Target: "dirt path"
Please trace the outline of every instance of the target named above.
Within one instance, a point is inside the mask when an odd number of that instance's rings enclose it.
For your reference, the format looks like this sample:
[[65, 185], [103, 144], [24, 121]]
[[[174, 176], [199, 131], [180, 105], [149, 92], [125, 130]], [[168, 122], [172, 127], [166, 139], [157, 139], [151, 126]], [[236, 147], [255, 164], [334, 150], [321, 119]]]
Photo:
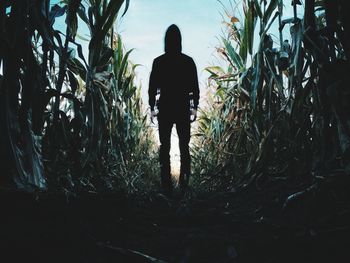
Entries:
[[68, 197], [62, 194], [47, 193], [31, 194], [7, 191], [0, 191], [1, 205], [1, 217], [0, 262], [20, 262], [23, 257], [29, 262], [326, 262], [350, 262], [350, 255], [347, 250], [350, 243], [350, 201], [348, 187], [349, 180], [345, 177], [332, 183], [319, 183], [308, 192], [285, 203], [288, 196], [300, 190], [305, 189], [305, 185], [283, 181], [264, 184], [264, 190], [258, 190], [254, 187], [229, 193], [210, 194], [183, 199], [168, 200], [159, 194], [149, 195], [145, 197], [127, 197], [121, 193], [100, 194], [84, 193]]

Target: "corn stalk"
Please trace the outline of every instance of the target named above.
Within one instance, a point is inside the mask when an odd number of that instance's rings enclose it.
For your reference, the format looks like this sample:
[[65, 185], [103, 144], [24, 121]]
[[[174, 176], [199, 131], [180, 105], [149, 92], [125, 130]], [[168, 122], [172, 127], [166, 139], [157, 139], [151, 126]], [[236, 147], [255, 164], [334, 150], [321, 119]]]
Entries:
[[[139, 89], [134, 85], [135, 66], [130, 65], [128, 56], [131, 52], [124, 53], [120, 36], [117, 45], [109, 46], [113, 39], [113, 25], [124, 0], [91, 0], [87, 1], [75, 0], [63, 0], [52, 6], [49, 0], [0, 1], [0, 98], [1, 102], [0, 129], [0, 162], [4, 170], [2, 182], [7, 185], [15, 182], [17, 187], [29, 190], [48, 187], [52, 189], [96, 189], [95, 185], [104, 177], [127, 170], [125, 160], [136, 162], [143, 158], [151, 156], [153, 144], [142, 108]], [[86, 24], [90, 32], [88, 59], [84, 57], [82, 47], [76, 40], [81, 22]], [[58, 31], [55, 26], [56, 18], [65, 16], [65, 32]], [[111, 156], [116, 156], [119, 167], [110, 171], [110, 167], [114, 165]], [[125, 12], [130, 0], [126, 0]]]
[[[283, 18], [283, 2], [278, 0], [264, 1], [245, 0], [243, 4], [244, 21], [240, 21], [235, 15], [225, 11], [229, 15], [228, 28], [228, 36], [222, 39], [223, 46], [217, 50], [228, 63], [228, 70], [217, 67], [208, 67], [207, 71], [211, 73], [211, 82], [216, 91], [211, 100], [214, 106], [202, 115], [194, 148], [196, 163], [204, 163], [209, 159], [214, 160], [211, 168], [224, 178], [220, 183], [226, 187], [232, 187], [232, 183], [241, 180], [253, 179], [261, 175], [306, 175], [312, 173], [319, 175], [339, 168], [349, 172], [349, 137], [349, 117], [345, 115], [347, 108], [345, 101], [348, 96], [347, 86], [348, 56], [347, 28], [348, 22], [343, 10], [345, 2], [341, 1], [306, 1], [303, 19], [297, 16], [299, 1], [292, 1], [294, 17]], [[271, 27], [277, 23], [279, 30], [278, 41], [274, 44]], [[198, 167], [197, 173], [208, 174], [208, 172]], [[254, 36], [259, 33], [258, 43], [254, 44]], [[286, 31], [286, 24], [291, 25], [288, 37]]]

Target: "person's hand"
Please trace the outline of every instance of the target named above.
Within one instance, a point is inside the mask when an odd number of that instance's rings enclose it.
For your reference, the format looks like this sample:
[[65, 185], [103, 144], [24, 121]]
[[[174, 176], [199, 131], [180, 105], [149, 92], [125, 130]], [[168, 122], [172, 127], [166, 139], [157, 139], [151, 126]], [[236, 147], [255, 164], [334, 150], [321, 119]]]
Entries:
[[195, 109], [191, 109], [190, 114], [190, 118], [191, 122], [194, 122], [196, 120], [197, 116], [197, 110]]
[[157, 116], [157, 112], [156, 114], [155, 110], [151, 110], [151, 121], [154, 125], [154, 118], [158, 117]]

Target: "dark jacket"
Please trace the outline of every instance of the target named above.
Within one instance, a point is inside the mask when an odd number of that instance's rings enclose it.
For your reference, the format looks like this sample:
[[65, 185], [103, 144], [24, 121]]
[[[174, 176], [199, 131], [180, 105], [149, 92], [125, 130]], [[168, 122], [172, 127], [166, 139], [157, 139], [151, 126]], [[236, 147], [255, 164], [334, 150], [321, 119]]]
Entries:
[[190, 108], [190, 99], [192, 99], [194, 108], [197, 108], [199, 100], [199, 90], [197, 72], [195, 64], [192, 58], [182, 53], [181, 52], [181, 34], [179, 30], [176, 26], [171, 26], [167, 31], [165, 38], [165, 54], [158, 57], [153, 61], [152, 71], [150, 76], [149, 89], [149, 104], [152, 110], [154, 109], [156, 96], [158, 91], [160, 92], [159, 105], [159, 110], [161, 114], [164, 112], [188, 113]]

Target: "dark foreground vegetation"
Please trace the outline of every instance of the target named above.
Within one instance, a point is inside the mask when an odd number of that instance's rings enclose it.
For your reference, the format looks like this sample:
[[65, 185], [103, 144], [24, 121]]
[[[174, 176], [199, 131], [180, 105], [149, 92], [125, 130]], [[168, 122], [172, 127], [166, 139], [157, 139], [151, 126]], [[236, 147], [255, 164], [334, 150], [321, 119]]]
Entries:
[[[47, 0], [0, 1], [0, 165], [2, 172], [0, 179], [0, 262], [98, 262], [348, 262], [350, 258], [348, 251], [350, 224], [350, 181], [349, 58], [350, 54], [349, 31], [350, 22], [345, 0], [268, 1], [250, 0], [243, 1], [243, 8], [236, 9], [233, 2], [226, 5], [228, 35], [222, 38], [222, 47], [217, 50], [227, 63], [227, 68], [212, 66], [206, 69], [211, 73], [210, 86], [213, 91], [207, 107], [203, 107], [192, 145], [193, 169], [190, 191], [184, 196], [177, 194], [170, 200], [159, 194], [157, 156], [153, 137], [134, 77], [136, 65], [132, 64], [113, 25], [124, 0], [75, 0], [55, 2]], [[284, 6], [292, 4], [293, 17], [283, 17]], [[84, 23], [90, 38], [81, 37], [79, 30]], [[88, 44], [88, 55], [83, 53], [82, 40]], [[241, 10], [243, 17], [236, 15], [235, 10]]]
[[264, 183], [261, 190], [251, 187], [230, 192], [219, 192], [202, 196], [193, 194], [184, 199], [176, 197], [171, 201], [158, 194], [151, 194], [143, 198], [128, 197], [124, 194], [110, 193], [101, 194], [84, 193], [68, 196], [52, 193], [39, 193], [33, 194], [13, 192], [1, 192], [2, 215], [0, 220], [1, 236], [1, 262], [60, 262], [277, 262], [349, 262], [348, 246], [350, 242], [350, 194], [348, 190], [349, 176], [329, 177], [327, 181], [314, 184], [302, 198], [288, 199], [289, 195], [302, 190], [310, 184], [295, 180], [284, 180]]

